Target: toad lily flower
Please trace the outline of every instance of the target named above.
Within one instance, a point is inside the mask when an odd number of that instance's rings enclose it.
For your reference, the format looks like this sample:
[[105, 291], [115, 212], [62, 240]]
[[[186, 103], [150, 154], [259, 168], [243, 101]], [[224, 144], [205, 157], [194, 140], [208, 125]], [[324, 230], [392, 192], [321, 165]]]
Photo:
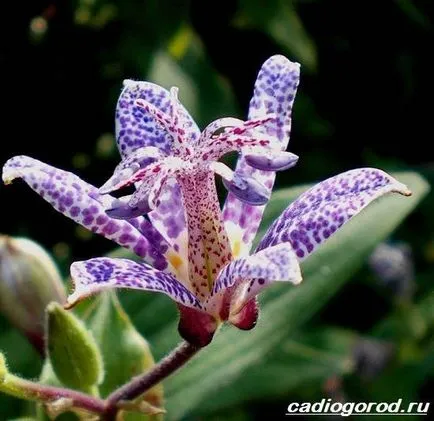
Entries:
[[[299, 263], [350, 219], [375, 199], [389, 192], [410, 193], [406, 187], [381, 170], [368, 168], [352, 170], [319, 183], [292, 203], [270, 227], [253, 254], [249, 254], [274, 182], [275, 171], [289, 168], [297, 162], [297, 156], [285, 151], [289, 139], [292, 106], [299, 80], [299, 65], [281, 56], [273, 56], [264, 63], [258, 75], [247, 121], [230, 118], [215, 120], [202, 133], [177, 98], [177, 89], [166, 90], [152, 83], [126, 81], [118, 102], [116, 113], [116, 137], [122, 160], [108, 181], [99, 190], [72, 175], [27, 157], [14, 157], [6, 163], [3, 174], [6, 183], [19, 176], [58, 210], [86, 227], [115, 241], [137, 253], [145, 261], [135, 262], [127, 259], [97, 258], [75, 263], [70, 267], [76, 290], [68, 298], [69, 305], [106, 288], [128, 288], [166, 293], [177, 302], [180, 310], [180, 334], [194, 344], [205, 345], [210, 342], [217, 327], [224, 320], [242, 329], [250, 329], [255, 325], [258, 313], [256, 295], [273, 281], [287, 281], [297, 285], [302, 279]], [[215, 174], [221, 177], [229, 193], [223, 208], [219, 207], [214, 178]], [[241, 154], [235, 172], [219, 161], [224, 154], [235, 151]], [[135, 191], [132, 195], [115, 199], [109, 193], [128, 185], [135, 185]]]

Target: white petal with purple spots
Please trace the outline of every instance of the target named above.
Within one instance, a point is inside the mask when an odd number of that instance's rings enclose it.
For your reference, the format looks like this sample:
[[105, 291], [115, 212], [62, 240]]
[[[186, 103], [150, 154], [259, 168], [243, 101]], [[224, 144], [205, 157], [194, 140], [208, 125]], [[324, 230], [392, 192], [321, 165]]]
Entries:
[[[275, 118], [257, 130], [263, 130], [267, 134], [275, 138], [280, 144], [281, 149], [285, 151], [290, 135], [292, 107], [299, 82], [300, 64], [291, 62], [283, 56], [277, 55], [268, 59], [263, 65], [259, 73], [255, 84], [253, 97], [250, 103], [248, 119], [255, 119], [262, 118], [273, 113]], [[239, 200], [235, 195], [229, 194], [226, 200], [223, 213], [226, 229], [229, 234], [232, 246], [238, 256], [248, 254], [260, 223], [265, 206], [252, 206]], [[275, 173], [270, 171], [263, 171], [250, 167], [242, 155], [237, 162], [236, 172], [253, 176], [271, 192], [274, 183]]]
[[303, 194], [286, 209], [281, 215], [270, 227], [258, 246], [257, 250], [261, 250], [280, 243], [290, 242], [300, 261], [312, 253], [316, 248], [374, 200], [383, 195], [390, 192], [397, 192], [407, 196], [411, 194], [407, 187], [383, 171], [372, 168], [363, 168], [348, 171], [319, 183]]
[[302, 279], [300, 267], [291, 245], [287, 243], [283, 243], [266, 249], [245, 258], [241, 258], [233, 261], [222, 269], [215, 282], [211, 298], [206, 304], [210, 307], [213, 305], [213, 299], [219, 292], [234, 286], [233, 296], [231, 304], [231, 313], [236, 314], [248, 300], [257, 295], [260, 291], [271, 283], [277, 281], [286, 281], [295, 284], [299, 284]]
[[172, 275], [155, 269], [145, 264], [137, 263], [127, 259], [115, 259], [102, 257], [73, 263], [71, 266], [71, 274], [75, 288], [74, 292], [68, 297], [68, 304], [71, 306], [90, 295], [108, 288], [126, 288], [139, 290], [160, 292], [169, 296], [177, 302], [189, 307], [201, 308], [200, 303], [194, 295]]
[[[35, 191], [48, 202], [58, 211], [95, 233], [99, 234], [131, 250], [160, 269], [168, 268], [167, 262], [163, 254], [169, 247], [161, 240], [154, 245], [147, 238], [147, 230], [137, 230], [142, 224], [139, 218], [128, 221], [117, 220], [108, 216], [105, 211], [113, 200], [111, 196], [100, 196], [97, 188], [87, 183], [72, 173], [58, 169], [26, 156], [16, 156], [7, 161], [3, 169], [3, 181], [7, 184], [20, 177]], [[149, 235], [154, 236], [154, 232], [150, 231]]]
[[[159, 86], [149, 82], [142, 82], [127, 80], [124, 83], [124, 88], [118, 100], [116, 112], [116, 138], [121, 155], [125, 157], [139, 148], [146, 146], [153, 146], [157, 147], [165, 153], [169, 155], [173, 143], [173, 139], [171, 135], [155, 118], [155, 116], [135, 104], [136, 100], [140, 99], [159, 109], [163, 114], [172, 115], [172, 111], [173, 101], [170, 92]], [[193, 143], [198, 140], [200, 133], [194, 121], [185, 109], [180, 104], [178, 110], [179, 114], [180, 124], [187, 133]]]

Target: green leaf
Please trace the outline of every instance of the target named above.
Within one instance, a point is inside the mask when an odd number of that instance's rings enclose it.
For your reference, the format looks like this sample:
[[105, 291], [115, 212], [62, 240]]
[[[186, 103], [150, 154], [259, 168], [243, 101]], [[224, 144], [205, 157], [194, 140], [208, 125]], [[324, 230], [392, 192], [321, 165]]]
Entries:
[[238, 26], [256, 27], [267, 34], [286, 51], [288, 51], [298, 59], [304, 66], [310, 70], [315, 70], [317, 66], [317, 53], [315, 44], [305, 29], [301, 20], [298, 15], [293, 1], [283, 0], [242, 0], [240, 4], [239, 17], [235, 20]]
[[[102, 396], [106, 396], [120, 386], [129, 381], [133, 377], [143, 373], [151, 368], [155, 363], [148, 343], [136, 330], [118, 300], [115, 292], [111, 291], [101, 294], [86, 321], [96, 340], [102, 353], [106, 374], [104, 380], [99, 389]], [[150, 390], [145, 396], [146, 401], [156, 407], [163, 407], [163, 390], [161, 385]], [[160, 415], [152, 417], [148, 415], [132, 414], [125, 419], [137, 420], [162, 419]]]
[[47, 351], [53, 370], [57, 377], [65, 386], [91, 393], [96, 393], [95, 387], [102, 381], [104, 374], [103, 364], [100, 352], [96, 343], [92, 335], [75, 315], [65, 310], [58, 304], [53, 302], [48, 305], [47, 310]]
[[[213, 398], [226, 384], [230, 384], [256, 365], [263, 364], [269, 353], [307, 320], [332, 297], [357, 270], [375, 246], [386, 238], [396, 227], [415, 207], [428, 191], [428, 184], [416, 173], [397, 173], [396, 177], [413, 191], [413, 196], [409, 198], [394, 195], [390, 195], [377, 201], [348, 224], [308, 259], [303, 264], [304, 282], [298, 287], [280, 284], [276, 284], [261, 296], [262, 313], [257, 327], [251, 331], [245, 332], [226, 327], [218, 334], [213, 342], [205, 349], [186, 367], [176, 375], [166, 380], [165, 389], [169, 419], [177, 420], [191, 413], [204, 402]], [[152, 340], [157, 346], [175, 344], [174, 326], [170, 326]], [[288, 202], [300, 193], [300, 187], [293, 189], [287, 189], [279, 193], [279, 197], [285, 197]], [[274, 198], [271, 212], [282, 211], [288, 203], [278, 205]]]
[[230, 388], [222, 388], [212, 400], [205, 401], [197, 410], [203, 413], [221, 410], [255, 399], [274, 399], [288, 396], [289, 392], [309, 383], [320, 384], [333, 375], [342, 375], [350, 373], [354, 369], [351, 353], [356, 337], [353, 332], [336, 328], [321, 328], [298, 335], [293, 339], [283, 340], [261, 364], [256, 364], [232, 382]]

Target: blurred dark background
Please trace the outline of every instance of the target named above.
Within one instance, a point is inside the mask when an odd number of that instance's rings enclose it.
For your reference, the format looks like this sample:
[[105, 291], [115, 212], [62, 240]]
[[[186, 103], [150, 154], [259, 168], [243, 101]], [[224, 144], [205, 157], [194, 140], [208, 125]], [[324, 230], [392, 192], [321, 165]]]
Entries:
[[[434, 3], [429, 0], [387, 0], [380, 2], [351, 2], [328, 0], [222, 0], [215, 2], [196, 0], [111, 1], [107, 0], [36, 1], [6, 2], [2, 6], [0, 65], [3, 105], [2, 119], [1, 162], [16, 154], [26, 154], [56, 166], [76, 172], [82, 178], [96, 185], [102, 184], [118, 161], [113, 137], [115, 104], [124, 78], [151, 80], [166, 87], [179, 86], [181, 99], [202, 127], [213, 119], [228, 115], [245, 118], [255, 78], [262, 62], [271, 55], [280, 53], [302, 64], [302, 76], [294, 111], [290, 150], [301, 156], [298, 166], [278, 177], [280, 187], [315, 181], [358, 166], [376, 166], [388, 170], [416, 170], [432, 182], [434, 178], [433, 135], [434, 62], [432, 56], [434, 36]], [[0, 233], [29, 236], [49, 249], [65, 269], [70, 260], [96, 256], [111, 249], [112, 243], [91, 235], [59, 215], [25, 185], [18, 183], [13, 187], [0, 187], [2, 210]], [[371, 277], [362, 274], [342, 290], [316, 319], [365, 332], [390, 310], [389, 291], [358, 280]], [[416, 297], [427, 292], [433, 275], [434, 237], [433, 199], [430, 195], [393, 238], [410, 243], [417, 272]], [[422, 386], [422, 395], [428, 397], [433, 383]]]

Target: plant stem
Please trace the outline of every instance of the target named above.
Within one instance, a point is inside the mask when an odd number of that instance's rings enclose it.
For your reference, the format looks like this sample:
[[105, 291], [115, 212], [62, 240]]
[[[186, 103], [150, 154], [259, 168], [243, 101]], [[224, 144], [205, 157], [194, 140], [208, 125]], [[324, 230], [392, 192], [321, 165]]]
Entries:
[[146, 373], [140, 376], [135, 377], [128, 383], [122, 386], [116, 390], [104, 400], [81, 392], [59, 387], [48, 386], [22, 379], [10, 373], [5, 373], [0, 380], [0, 391], [13, 396], [23, 399], [40, 401], [48, 403], [65, 397], [71, 401], [71, 407], [83, 409], [102, 416], [102, 419], [109, 421], [115, 420], [118, 412], [120, 408], [118, 406], [121, 401], [130, 401], [142, 395], [181, 367], [202, 348], [184, 341], [167, 356], [154, 366]]
[[106, 403], [104, 400], [76, 391], [64, 388], [48, 386], [22, 379], [14, 375], [7, 373], [3, 381], [0, 386], [0, 391], [5, 393], [22, 399], [42, 401], [46, 402], [55, 401], [61, 398], [67, 398], [71, 399], [71, 403], [74, 407], [84, 409], [96, 413], [103, 413], [106, 407]]
[[140, 396], [181, 367], [202, 348], [184, 341], [168, 355], [157, 364], [148, 372], [140, 376], [135, 377], [128, 383], [113, 392], [106, 400], [106, 409], [104, 413], [106, 421], [114, 420], [118, 410], [117, 406], [119, 402], [132, 400]]

